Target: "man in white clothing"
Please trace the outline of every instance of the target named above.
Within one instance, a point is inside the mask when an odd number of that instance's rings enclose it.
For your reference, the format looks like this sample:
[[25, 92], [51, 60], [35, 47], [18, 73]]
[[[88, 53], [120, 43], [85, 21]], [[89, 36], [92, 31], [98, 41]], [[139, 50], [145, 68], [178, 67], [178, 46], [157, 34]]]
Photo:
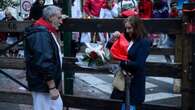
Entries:
[[59, 90], [59, 86], [61, 82], [62, 63], [62, 59], [61, 50], [58, 42], [57, 41], [57, 36], [55, 36], [58, 31], [58, 28], [62, 22], [62, 18], [61, 11], [62, 9], [56, 6], [51, 5], [46, 7], [43, 10], [43, 16], [39, 19], [30, 27], [26, 29], [26, 33], [27, 37], [25, 40], [25, 49], [26, 71], [26, 76], [28, 83], [29, 90], [32, 92], [33, 102], [33, 110], [61, 110], [63, 109], [63, 105], [62, 100], [60, 96]]

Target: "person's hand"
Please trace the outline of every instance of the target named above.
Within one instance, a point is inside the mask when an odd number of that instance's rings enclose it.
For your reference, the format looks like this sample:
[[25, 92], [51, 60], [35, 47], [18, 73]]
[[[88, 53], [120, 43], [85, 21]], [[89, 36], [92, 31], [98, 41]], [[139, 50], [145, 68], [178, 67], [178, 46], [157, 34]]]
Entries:
[[112, 35], [112, 36], [109, 41], [110, 42], [112, 43], [116, 41], [119, 37], [120, 36], [120, 32], [119, 31], [115, 31]]
[[120, 63], [120, 67], [123, 69], [125, 69], [126, 65], [127, 65], [127, 61], [121, 61]]
[[52, 100], [55, 100], [59, 97], [60, 93], [59, 95], [59, 90], [55, 88], [54, 89], [50, 89], [49, 92], [50, 96]]

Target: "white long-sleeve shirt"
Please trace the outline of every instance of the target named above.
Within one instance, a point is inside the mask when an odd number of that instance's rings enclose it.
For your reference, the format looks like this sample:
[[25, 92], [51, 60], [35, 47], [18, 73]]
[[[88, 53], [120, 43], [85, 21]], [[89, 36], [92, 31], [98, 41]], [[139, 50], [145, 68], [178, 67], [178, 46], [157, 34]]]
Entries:
[[99, 18], [102, 19], [102, 18], [111, 19], [118, 16], [118, 8], [117, 4], [114, 4], [113, 8], [111, 10], [106, 8], [101, 8]]

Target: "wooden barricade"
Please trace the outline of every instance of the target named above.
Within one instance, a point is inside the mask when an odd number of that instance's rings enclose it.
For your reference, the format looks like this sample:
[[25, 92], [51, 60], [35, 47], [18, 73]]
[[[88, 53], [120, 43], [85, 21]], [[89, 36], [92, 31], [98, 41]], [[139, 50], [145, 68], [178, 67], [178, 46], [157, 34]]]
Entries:
[[[182, 78], [183, 84], [182, 86], [190, 86], [185, 79], [188, 75], [188, 71], [184, 71], [190, 66], [188, 64], [191, 60], [189, 56], [189, 52], [191, 48], [187, 48], [184, 46], [189, 45], [188, 39], [185, 35], [183, 28], [183, 24], [182, 19], [177, 18], [173, 19], [166, 18], [168, 19], [157, 19], [143, 20], [146, 28], [149, 33], [163, 33], [176, 34], [176, 48], [153, 48], [150, 54], [159, 55], [175, 55], [176, 62], [163, 63], [161, 62], [147, 62], [146, 72], [148, 76], [170, 77], [175, 78]], [[67, 19], [63, 21], [64, 30], [62, 31], [69, 32], [112, 32], [117, 30], [122, 31], [124, 30], [123, 19], [116, 19], [112, 20], [108, 19]], [[82, 108], [97, 108], [102, 110], [103, 108], [107, 109], [115, 105], [116, 107], [122, 102], [118, 100], [110, 100], [98, 99], [65, 95], [63, 99], [65, 106], [71, 107]], [[71, 57], [64, 57], [63, 69], [67, 71], [82, 72], [93, 74], [94, 73], [101, 73], [110, 74], [106, 69], [85, 69], [80, 67], [75, 64], [75, 58]], [[5, 28], [0, 28], [0, 32], [24, 32], [25, 27], [29, 26], [32, 22], [27, 21], [23, 22], [0, 22], [0, 26]], [[25, 69], [24, 59], [4, 58], [0, 58], [0, 68]], [[12, 102], [17, 103], [31, 104], [31, 102], [26, 102], [22, 99], [19, 98], [19, 96], [26, 97], [30, 100], [30, 94], [21, 94], [4, 92], [0, 92], [0, 101]], [[176, 106], [154, 105], [144, 104], [145, 110], [169, 110], [167, 109], [176, 110], [181, 110], [181, 106]], [[182, 107], [185, 101], [190, 102], [189, 97], [186, 93], [182, 93]], [[21, 101], [12, 101], [12, 97], [16, 97]], [[6, 99], [3, 94], [11, 97]], [[192, 106], [190, 104], [185, 106]], [[188, 110], [183, 108], [182, 108], [182, 110]], [[12, 28], [16, 26], [18, 28]], [[0, 50], [2, 50], [1, 46]]]

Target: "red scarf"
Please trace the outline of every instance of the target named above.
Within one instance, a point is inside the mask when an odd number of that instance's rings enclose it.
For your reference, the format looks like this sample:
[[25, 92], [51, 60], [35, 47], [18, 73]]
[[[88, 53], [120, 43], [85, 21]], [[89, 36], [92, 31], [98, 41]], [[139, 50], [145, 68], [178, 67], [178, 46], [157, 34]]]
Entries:
[[34, 25], [39, 26], [43, 26], [47, 28], [49, 32], [57, 33], [57, 30], [52, 24], [45, 20], [41, 17], [41, 18], [37, 20], [34, 24]]

